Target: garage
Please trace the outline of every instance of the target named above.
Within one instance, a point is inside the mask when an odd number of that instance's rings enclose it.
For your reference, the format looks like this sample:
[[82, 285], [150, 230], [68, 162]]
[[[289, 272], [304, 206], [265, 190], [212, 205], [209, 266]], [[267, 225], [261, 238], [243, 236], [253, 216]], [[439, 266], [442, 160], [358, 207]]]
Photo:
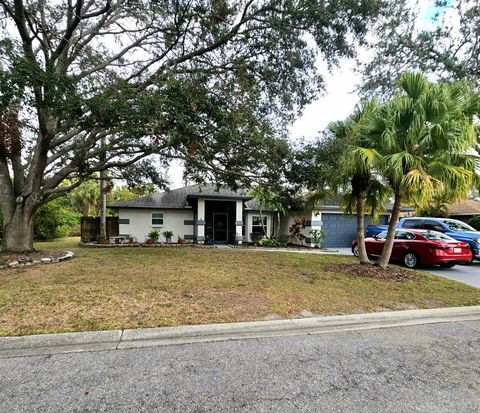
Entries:
[[[327, 232], [324, 245], [327, 247], [347, 247], [351, 246], [352, 242], [356, 237], [356, 215], [347, 215], [340, 213], [322, 213], [322, 228]], [[388, 215], [382, 215], [378, 223], [381, 224], [386, 224], [388, 221]], [[365, 218], [365, 227], [370, 224], [371, 220], [367, 215]]]

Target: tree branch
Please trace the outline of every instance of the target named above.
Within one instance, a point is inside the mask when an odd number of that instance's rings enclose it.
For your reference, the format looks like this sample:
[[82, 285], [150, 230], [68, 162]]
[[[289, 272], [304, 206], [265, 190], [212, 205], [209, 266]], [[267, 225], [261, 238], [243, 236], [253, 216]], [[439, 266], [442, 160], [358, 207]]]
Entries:
[[81, 19], [81, 12], [83, 5], [83, 0], [77, 0], [74, 9], [72, 6], [70, 0], [68, 3], [68, 7], [67, 24], [64, 35], [59, 43], [57, 47], [53, 52], [51, 56], [51, 60], [54, 61], [63, 53]]
[[4, 156], [0, 155], [0, 205], [4, 221], [7, 220], [8, 221], [13, 214], [15, 206], [15, 196], [9, 171], [7, 160]]

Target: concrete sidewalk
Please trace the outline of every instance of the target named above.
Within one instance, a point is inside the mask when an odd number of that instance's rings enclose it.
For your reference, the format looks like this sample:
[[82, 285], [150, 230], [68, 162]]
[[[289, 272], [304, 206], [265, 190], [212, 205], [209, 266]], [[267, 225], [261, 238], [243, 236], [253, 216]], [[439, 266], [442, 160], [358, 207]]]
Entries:
[[345, 255], [346, 248], [326, 248], [322, 249], [310, 248], [297, 248], [293, 247], [285, 248], [270, 248], [264, 247], [246, 248], [230, 247], [233, 249], [241, 251], [256, 252], [288, 253], [309, 254], [324, 254]]
[[480, 320], [480, 306], [398, 311], [334, 316], [314, 317], [310, 318], [252, 322], [141, 329], [134, 329], [37, 335], [16, 337], [0, 337], [0, 358], [91, 351], [98, 351], [207, 342], [285, 336], [314, 335], [344, 331], [353, 331], [459, 321], [469, 321]]

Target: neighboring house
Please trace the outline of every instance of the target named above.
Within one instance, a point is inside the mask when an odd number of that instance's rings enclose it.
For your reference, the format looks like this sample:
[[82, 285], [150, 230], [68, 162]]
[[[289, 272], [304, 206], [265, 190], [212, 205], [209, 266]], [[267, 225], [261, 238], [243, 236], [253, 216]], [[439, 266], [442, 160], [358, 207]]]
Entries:
[[[119, 202], [107, 206], [119, 212], [119, 233], [134, 236], [140, 242], [145, 241], [151, 229], [157, 229], [160, 233], [166, 230], [174, 231], [174, 241], [179, 237], [200, 242], [210, 240], [216, 243], [233, 243], [237, 241], [251, 241], [251, 234], [263, 234], [265, 229], [267, 236], [287, 236], [295, 218], [305, 218], [306, 226], [302, 231], [305, 238], [304, 244], [313, 246], [310, 233], [311, 229], [324, 229], [327, 235], [323, 245], [329, 247], [348, 247], [356, 236], [356, 215], [345, 215], [339, 205], [339, 198], [334, 197], [312, 211], [292, 212], [278, 220], [276, 211], [261, 209], [255, 199], [245, 191], [235, 191], [210, 185], [194, 185], [157, 194]], [[387, 212], [380, 216], [379, 224], [388, 224], [390, 206], [386, 206]], [[403, 214], [414, 210], [411, 208], [403, 208]], [[370, 218], [366, 216], [366, 225], [370, 224]]]
[[141, 242], [145, 240], [152, 229], [157, 229], [160, 233], [166, 230], [173, 231], [175, 240], [179, 237], [200, 242], [211, 240], [216, 243], [233, 243], [237, 240], [250, 241], [250, 234], [263, 233], [265, 228], [268, 235], [272, 235], [274, 226], [272, 211], [262, 210], [255, 203], [253, 197], [242, 191], [237, 192], [212, 185], [194, 185], [157, 194], [119, 202], [107, 206], [118, 211], [119, 219], [119, 233], [134, 236]]
[[473, 216], [480, 215], [480, 201], [472, 200], [462, 200], [461, 202], [449, 205], [448, 210], [449, 214], [447, 215], [451, 218], [460, 220], [464, 222], [468, 222]]

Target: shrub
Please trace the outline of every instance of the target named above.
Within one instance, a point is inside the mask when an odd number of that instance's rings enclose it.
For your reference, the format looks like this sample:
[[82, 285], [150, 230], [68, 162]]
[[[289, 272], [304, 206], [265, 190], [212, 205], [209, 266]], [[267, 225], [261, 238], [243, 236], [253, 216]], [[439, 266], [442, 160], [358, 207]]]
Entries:
[[322, 244], [327, 234], [325, 230], [321, 229], [314, 229], [310, 231], [310, 235], [312, 236], [312, 240], [314, 245], [319, 248], [322, 248]]
[[287, 244], [276, 239], [264, 239], [259, 242], [260, 246], [276, 248], [281, 247], [285, 247], [286, 245]]
[[302, 244], [304, 239], [307, 238], [301, 232], [306, 226], [306, 220], [307, 219], [298, 217], [299, 218], [295, 218], [292, 224], [289, 228], [289, 231], [292, 238], [296, 242], [300, 244]]
[[290, 242], [291, 238], [288, 234], [280, 234], [277, 238], [278, 241], [285, 245], [286, 245]]
[[258, 245], [261, 240], [263, 239], [264, 235], [259, 233], [250, 233], [250, 238], [252, 242], [256, 245]]
[[34, 223], [34, 236], [35, 240], [45, 241], [67, 236], [68, 231], [68, 227], [63, 208], [55, 202], [51, 202], [44, 205], [39, 208], [35, 216]]
[[159, 230], [151, 230], [148, 234], [148, 238], [152, 240], [153, 243], [157, 243], [160, 235], [158, 231]]
[[477, 215], [473, 217], [468, 221], [468, 224], [477, 230], [480, 231], [480, 215]]

